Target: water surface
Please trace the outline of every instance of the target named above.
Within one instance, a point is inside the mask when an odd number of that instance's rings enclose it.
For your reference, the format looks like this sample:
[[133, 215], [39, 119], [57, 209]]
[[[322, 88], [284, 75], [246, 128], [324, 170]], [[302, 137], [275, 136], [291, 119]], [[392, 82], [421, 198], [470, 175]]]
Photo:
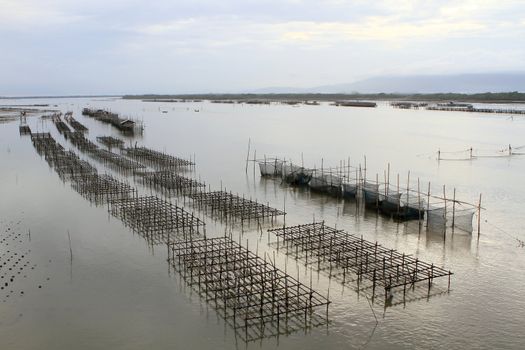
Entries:
[[[451, 292], [385, 309], [381, 303], [373, 303], [378, 325], [366, 298], [321, 274], [314, 274], [313, 287], [326, 296], [330, 287], [330, 326], [246, 345], [175, 273], [168, 271], [165, 247], [152, 247], [109, 214], [106, 206], [95, 207], [62, 182], [34, 150], [29, 137], [18, 135], [18, 122], [0, 124], [0, 240], [8, 236], [0, 247], [0, 254], [25, 253], [23, 273], [0, 292], [0, 336], [6, 349], [91, 349], [95, 348], [152, 349], [184, 348], [207, 349], [255, 348], [272, 349], [363, 348], [522, 348], [525, 340], [522, 330], [525, 319], [525, 300], [522, 289], [525, 284], [525, 251], [517, 240], [525, 240], [523, 211], [525, 157], [485, 158], [468, 161], [436, 161], [436, 150], [455, 151], [470, 148], [487, 152], [525, 144], [525, 118], [499, 115], [392, 109], [385, 103], [374, 109], [321, 106], [251, 105], [200, 103], [159, 103], [114, 99], [38, 99], [30, 100], [3, 100], [3, 104], [50, 104], [62, 111], [74, 111], [74, 117], [89, 128], [88, 138], [104, 135], [122, 137], [116, 129], [80, 115], [83, 107], [105, 108], [145, 122], [144, 136], [127, 140], [176, 155], [196, 158], [196, 175], [214, 188], [225, 188], [287, 210], [286, 224], [308, 223], [314, 218], [368, 239], [454, 271]], [[419, 229], [417, 223], [403, 224], [356, 208], [355, 202], [335, 199], [282, 185], [278, 180], [261, 178], [251, 162], [245, 173], [248, 138], [251, 143], [251, 157], [278, 156], [309, 166], [335, 166], [348, 159], [355, 165], [367, 159], [368, 177], [382, 176], [389, 162], [393, 179], [398, 172], [405, 183], [408, 171], [425, 186], [430, 181], [433, 193], [440, 193], [444, 184], [450, 197], [455, 186], [458, 198], [475, 203], [482, 192], [483, 206], [481, 236], [449, 231], [446, 237]], [[253, 250], [273, 254], [274, 249], [254, 227], [241, 234]], [[32, 116], [27, 120], [33, 131], [50, 131], [58, 142], [73, 149], [51, 123]], [[206, 217], [208, 236], [222, 236], [226, 227]], [[298, 269], [302, 282], [309, 283], [310, 270], [301, 263], [292, 268]], [[282, 269], [286, 257], [282, 250], [275, 253]], [[241, 231], [236, 227], [233, 237], [239, 237]], [[444, 279], [435, 287], [447, 287]], [[150, 191], [139, 186], [142, 194]]]

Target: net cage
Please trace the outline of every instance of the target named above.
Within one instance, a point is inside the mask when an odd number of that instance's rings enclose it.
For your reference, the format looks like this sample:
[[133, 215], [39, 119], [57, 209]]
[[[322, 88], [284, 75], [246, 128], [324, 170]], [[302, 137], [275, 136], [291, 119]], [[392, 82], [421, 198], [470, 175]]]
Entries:
[[291, 163], [284, 163], [282, 166], [282, 175], [285, 182], [292, 184], [301, 185], [305, 185], [309, 183], [311, 179], [313, 174], [313, 170], [305, 168], [301, 166], [297, 166], [290, 162]]
[[362, 191], [363, 189], [363, 196], [365, 203], [365, 205], [374, 205], [378, 203], [379, 199], [379, 184], [371, 182], [365, 180], [363, 184]]
[[265, 159], [257, 160], [257, 162], [260, 170], [261, 176], [282, 176], [283, 172], [283, 167], [284, 161], [277, 158], [263, 158]]
[[382, 213], [401, 220], [420, 220], [424, 218], [426, 203], [425, 199], [420, 194], [419, 196], [408, 192], [403, 193], [399, 192], [389, 192], [387, 196], [379, 194], [380, 201], [379, 204], [379, 208]]
[[308, 185], [312, 190], [320, 192], [326, 192], [332, 194], [342, 194], [342, 185], [343, 181], [341, 176], [338, 172], [334, 173], [329, 170], [314, 170], [312, 176]]
[[509, 145], [504, 147], [498, 148], [469, 148], [461, 150], [455, 151], [445, 151], [439, 150], [437, 153], [437, 159], [440, 160], [449, 161], [474, 160], [480, 158], [494, 158], [509, 157], [515, 155], [521, 155], [525, 154], [521, 151], [525, 146], [511, 147], [513, 146]]
[[431, 206], [427, 211], [427, 227], [432, 230], [442, 231], [449, 227], [457, 228], [471, 234], [473, 230], [473, 217], [476, 212], [476, 208], [465, 207], [458, 204], [454, 207], [451, 203], [446, 205], [439, 206]]
[[343, 188], [343, 195], [346, 197], [356, 197], [358, 193], [359, 188], [359, 184], [357, 180], [355, 179], [348, 179], [342, 184]]

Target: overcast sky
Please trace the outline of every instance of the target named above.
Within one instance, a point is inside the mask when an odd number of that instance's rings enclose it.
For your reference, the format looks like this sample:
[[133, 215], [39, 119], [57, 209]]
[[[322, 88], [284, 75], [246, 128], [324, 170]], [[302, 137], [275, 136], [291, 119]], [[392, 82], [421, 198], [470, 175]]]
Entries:
[[478, 72], [525, 71], [525, 1], [488, 0], [456, 1], [373, 1], [269, 0], [265, 1], [191, 0], [92, 0], [86, 1], [64, 0], [0, 0], [0, 95], [231, 92], [274, 86], [308, 87], [351, 82], [371, 76], [417, 74], [445, 74]]

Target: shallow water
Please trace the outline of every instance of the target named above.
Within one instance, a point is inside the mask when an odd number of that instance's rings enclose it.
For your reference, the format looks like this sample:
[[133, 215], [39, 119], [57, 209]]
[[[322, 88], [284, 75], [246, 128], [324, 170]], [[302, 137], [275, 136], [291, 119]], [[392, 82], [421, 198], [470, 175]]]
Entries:
[[[217, 349], [250, 348], [316, 349], [323, 348], [523, 348], [525, 340], [522, 330], [525, 319], [525, 299], [521, 290], [525, 284], [525, 248], [520, 247], [517, 239], [525, 240], [523, 208], [525, 156], [485, 158], [469, 161], [436, 161], [436, 150], [455, 151], [471, 147], [487, 152], [524, 144], [525, 118], [472, 113], [393, 109], [383, 103], [376, 109], [328, 106], [244, 105], [202, 103], [158, 103], [112, 99], [38, 99], [30, 100], [4, 100], [2, 104], [51, 104], [63, 111], [74, 110], [74, 117], [90, 129], [88, 138], [109, 134], [121, 137], [116, 129], [80, 115], [83, 107], [107, 108], [145, 122], [144, 136], [128, 140], [179, 156], [196, 158], [196, 175], [214, 188], [222, 187], [287, 210], [286, 224], [308, 223], [314, 218], [352, 233], [451, 270], [454, 274], [450, 292], [384, 309], [381, 303], [373, 303], [378, 326], [366, 298], [321, 274], [313, 273], [313, 288], [326, 295], [330, 287], [329, 326], [245, 345], [234, 333], [167, 265], [164, 246], [149, 247], [144, 240], [108, 214], [107, 206], [95, 207], [62, 182], [35, 151], [28, 136], [18, 136], [18, 122], [0, 124], [0, 241], [0, 254], [24, 254], [24, 270], [0, 292], [0, 337], [6, 349], [181, 348]], [[248, 138], [258, 157], [277, 156], [310, 166], [335, 166], [349, 157], [351, 164], [363, 163], [366, 154], [368, 176], [373, 178], [391, 164], [391, 179], [399, 172], [402, 185], [410, 169], [413, 181], [419, 177], [424, 188], [430, 180], [433, 193], [441, 193], [445, 184], [448, 197], [455, 186], [458, 198], [475, 203], [482, 192], [483, 205], [481, 235], [448, 231], [445, 241], [442, 235], [418, 229], [417, 223], [403, 224], [357, 209], [354, 201], [339, 200], [282, 185], [279, 180], [261, 179], [252, 162], [245, 173]], [[253, 250], [273, 254], [274, 246], [268, 246], [266, 233], [261, 237], [254, 227], [241, 234]], [[58, 142], [73, 149], [51, 123], [32, 117], [27, 120], [33, 131], [50, 131]], [[225, 226], [206, 217], [208, 237], [223, 235]], [[301, 263], [297, 264], [302, 281], [309, 284], [309, 270]], [[275, 253], [282, 269], [287, 256], [281, 250]], [[446, 290], [446, 280], [436, 280], [436, 290]], [[234, 237], [241, 235], [237, 227]]]

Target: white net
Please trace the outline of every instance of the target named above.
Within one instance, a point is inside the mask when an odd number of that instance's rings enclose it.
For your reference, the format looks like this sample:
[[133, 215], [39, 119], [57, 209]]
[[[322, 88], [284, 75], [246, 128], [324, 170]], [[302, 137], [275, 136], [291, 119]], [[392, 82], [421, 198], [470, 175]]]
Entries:
[[473, 228], [473, 217], [475, 213], [475, 208], [454, 208], [450, 205], [446, 207], [431, 207], [427, 212], [427, 224], [429, 228], [440, 232], [448, 227], [454, 227], [455, 229], [459, 229], [472, 234]]
[[443, 206], [443, 208], [430, 208], [427, 212], [427, 224], [428, 228], [432, 230], [439, 231], [445, 230], [447, 221], [446, 220], [446, 210]]
[[298, 173], [300, 171], [301, 167], [294, 165], [290, 163], [287, 163], [282, 166], [283, 175], [286, 176], [287, 176]]
[[454, 227], [458, 228], [467, 232], [472, 232], [473, 230], [473, 218], [475, 211], [474, 209], [464, 209], [466, 210], [457, 211], [455, 212], [454, 223]]
[[321, 172], [315, 172], [310, 181], [309, 186], [315, 189], [320, 188], [318, 189], [323, 188], [327, 186], [334, 187], [341, 187], [342, 185], [342, 179], [338, 176], [331, 174], [324, 174]]
[[278, 160], [265, 160], [261, 161], [258, 161], [260, 169], [261, 175], [264, 176], [271, 176], [282, 175], [283, 169], [283, 162]]

